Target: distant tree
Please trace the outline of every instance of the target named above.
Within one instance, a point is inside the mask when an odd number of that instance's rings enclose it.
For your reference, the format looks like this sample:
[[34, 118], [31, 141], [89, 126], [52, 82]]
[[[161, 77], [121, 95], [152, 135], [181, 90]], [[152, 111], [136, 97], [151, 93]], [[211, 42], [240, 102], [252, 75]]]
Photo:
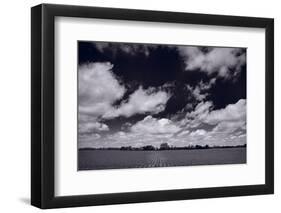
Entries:
[[122, 150], [132, 150], [132, 147], [130, 146], [123, 146], [119, 149]]
[[142, 149], [145, 150], [155, 150], [155, 147], [151, 145], [146, 145], [148, 146], [143, 146]]
[[160, 150], [166, 150], [170, 148], [168, 144], [169, 143], [161, 143], [160, 146]]
[[202, 146], [200, 145], [196, 145], [195, 148], [198, 149], [202, 149]]

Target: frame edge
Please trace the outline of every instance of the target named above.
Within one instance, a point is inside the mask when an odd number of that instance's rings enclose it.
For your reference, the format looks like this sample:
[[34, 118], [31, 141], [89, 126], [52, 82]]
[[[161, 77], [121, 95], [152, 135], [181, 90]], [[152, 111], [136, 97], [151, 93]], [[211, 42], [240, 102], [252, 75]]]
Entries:
[[41, 169], [42, 171], [41, 160], [42, 156], [41, 149], [41, 91], [42, 85], [41, 80], [42, 74], [41, 76], [42, 50], [42, 5], [38, 5], [31, 8], [31, 205], [41, 208], [42, 204], [42, 180]]
[[265, 172], [266, 177], [265, 178], [265, 183], [267, 187], [269, 194], [274, 194], [274, 19], [268, 19], [265, 30], [266, 58], [265, 62], [266, 62], [265, 68], [266, 76], [265, 74], [266, 96], [266, 111], [265, 120], [266, 124], [265, 125], [266, 130], [265, 132], [266, 134], [265, 139], [266, 145], [265, 155], [266, 159]]

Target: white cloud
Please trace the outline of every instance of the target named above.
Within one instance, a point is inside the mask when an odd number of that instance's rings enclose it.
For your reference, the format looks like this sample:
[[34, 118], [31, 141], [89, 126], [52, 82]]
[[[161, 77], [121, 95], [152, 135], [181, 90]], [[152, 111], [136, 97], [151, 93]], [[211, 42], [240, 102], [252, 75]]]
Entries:
[[111, 110], [111, 105], [117, 100], [123, 97], [125, 91], [125, 87], [118, 81], [116, 77], [111, 70], [112, 70], [113, 66], [111, 63], [107, 62], [103, 63], [98, 62], [96, 63], [91, 63], [79, 66], [79, 113], [84, 114], [88, 114], [96, 116], [101, 116], [109, 110]]
[[[203, 123], [211, 125], [216, 125], [220, 124], [220, 129], [224, 126], [236, 126], [233, 124], [229, 124], [232, 123], [237, 122], [241, 124], [246, 123], [246, 101], [245, 99], [241, 99], [236, 103], [227, 105], [225, 108], [217, 110], [212, 110], [214, 106], [213, 107], [213, 103], [209, 101], [205, 102], [201, 102], [196, 106], [194, 111], [190, 112], [187, 113], [184, 119], [183, 118], [180, 122], [182, 126], [188, 126], [194, 128], [198, 126]], [[241, 125], [242, 130], [244, 127], [245, 129], [245, 125]]]
[[195, 107], [194, 111], [186, 113], [186, 116], [180, 122], [182, 126], [186, 126], [188, 127], [195, 128], [197, 127], [204, 122], [204, 121], [209, 114], [213, 107], [213, 103], [209, 101], [204, 102], [202, 101]]
[[159, 119], [154, 118], [151, 116], [147, 116], [142, 120], [138, 122], [134, 125], [131, 127], [131, 131], [134, 132], [146, 134], [146, 133], [153, 134], [166, 134], [175, 133], [179, 131], [181, 129], [170, 120], [165, 118]]
[[[109, 126], [103, 123], [103, 119], [111, 119], [120, 116], [129, 117], [136, 114], [142, 114], [147, 113], [154, 114], [160, 112], [165, 109], [165, 106], [171, 95], [164, 91], [164, 88], [152, 88], [144, 89], [140, 87], [130, 95], [127, 101], [121, 102], [120, 106], [116, 107], [112, 105], [123, 97], [126, 91], [125, 87], [120, 80], [116, 77], [112, 71], [113, 65], [108, 62], [102, 63], [98, 62], [96, 63], [92, 63], [81, 65], [79, 68], [79, 112], [78, 116], [79, 122], [79, 145], [81, 142], [81, 146], [100, 146], [108, 144], [104, 139], [104, 137], [97, 137], [94, 133], [109, 131]], [[168, 132], [173, 131], [176, 127], [165, 122], [165, 118], [159, 122], [158, 131], [167, 131]], [[125, 137], [129, 136], [124, 132], [114, 136], [120, 139], [123, 133], [122, 140], [126, 141]], [[130, 137], [134, 137], [134, 139], [139, 138], [138, 134], [134, 132], [130, 134]], [[131, 124], [124, 129], [131, 129]], [[116, 139], [109, 138], [108, 142], [112, 140]], [[151, 136], [148, 141], [152, 140]], [[172, 128], [168, 130], [169, 127]]]
[[[232, 134], [246, 135], [246, 100], [242, 99], [233, 104], [228, 104], [225, 108], [217, 110], [213, 110], [214, 107], [212, 102], [201, 102], [195, 107], [194, 111], [187, 113], [185, 117], [177, 121], [173, 119], [175, 124], [181, 127], [182, 131], [182, 134], [181, 133], [177, 134], [177, 143], [182, 142], [192, 144], [196, 144], [223, 145], [231, 145], [246, 144], [246, 137], [230, 137], [231, 133]], [[209, 124], [208, 130], [203, 127]], [[183, 133], [186, 130], [187, 134]]]
[[246, 125], [246, 124], [245, 120], [240, 120], [242, 121], [223, 121], [217, 124], [217, 125], [213, 130], [214, 132], [218, 132], [231, 133], [238, 129], [239, 128], [240, 128]]
[[197, 47], [179, 47], [178, 49], [180, 53], [185, 59], [186, 69], [188, 71], [196, 69], [200, 69], [200, 71], [205, 72], [209, 75], [215, 73], [219, 76], [227, 79], [238, 74], [241, 70], [241, 66], [243, 66], [246, 62], [246, 54], [241, 52], [241, 48], [210, 48], [211, 50], [206, 53], [202, 51]]
[[121, 116], [129, 117], [135, 114], [143, 114], [149, 112], [153, 114], [158, 113], [164, 110], [167, 102], [170, 97], [171, 96], [167, 93], [163, 91], [156, 91], [152, 88], [145, 90], [141, 87], [140, 87], [132, 94], [131, 94], [127, 102], [123, 102], [119, 107], [115, 108], [114, 108], [103, 115], [103, 118], [112, 118], [116, 117]]
[[189, 85], [186, 85], [186, 88], [196, 100], [200, 102], [206, 99], [207, 96], [209, 95], [208, 90], [215, 84], [216, 80], [217, 79], [213, 78], [208, 82], [206, 82], [200, 81], [197, 85], [193, 87]]
[[87, 123], [79, 123], [78, 130], [79, 128], [79, 134], [92, 133], [98, 131], [98, 132], [103, 131], [109, 131], [109, 127], [105, 124], [98, 122], [89, 122]]
[[190, 136], [203, 136], [207, 134], [207, 132], [203, 129], [198, 129], [190, 133]]
[[[246, 143], [246, 134], [245, 130], [233, 131], [237, 126], [239, 129], [239, 122], [226, 122], [227, 124], [223, 121], [217, 124], [214, 129], [207, 130], [207, 129], [200, 128], [180, 127], [178, 122], [173, 121], [165, 118], [158, 119], [151, 116], [146, 116], [143, 120], [139, 121], [130, 127], [125, 131], [121, 131], [109, 134], [104, 137], [98, 138], [100, 139], [84, 140], [92, 147], [109, 147], [132, 146], [139, 147], [147, 145], [152, 145], [156, 147], [159, 147], [161, 143], [166, 142], [173, 146], [203, 145], [213, 146], [214, 145], [241, 145]], [[201, 109], [207, 105], [201, 104]]]
[[99, 144], [99, 147], [103, 145], [101, 144], [100, 143], [101, 135], [96, 133], [91, 133], [93, 134], [85, 134], [79, 135], [79, 140], [78, 147], [80, 148], [84, 148], [95, 147], [95, 145]]
[[205, 102], [201, 102], [196, 106], [194, 111], [188, 114], [194, 117], [196, 116], [205, 117], [202, 115], [204, 115], [208, 114], [212, 107], [213, 107], [213, 103], [211, 101], [207, 101]]
[[123, 97], [126, 91], [125, 87], [112, 72], [113, 65], [108, 62], [102, 63], [99, 62], [95, 63], [91, 63], [83, 65], [79, 67], [79, 116], [82, 117], [88, 115], [96, 118], [101, 117], [105, 119], [109, 119], [121, 116], [129, 117], [135, 114], [141, 114], [149, 112], [153, 114], [163, 111], [166, 103], [170, 97], [168, 93], [160, 89], [150, 88], [146, 90], [140, 87], [130, 95], [127, 102], [122, 102], [119, 107], [114, 107], [113, 103]]
[[133, 44], [119, 43], [121, 44], [114, 43], [116, 44], [105, 42], [96, 42], [92, 44], [101, 52], [104, 52], [105, 50], [109, 50], [115, 57], [117, 53], [117, 51], [121, 51], [125, 53], [130, 55], [143, 54], [146, 56], [148, 56], [150, 55], [150, 51], [151, 49], [155, 49], [158, 46], [156, 45], [145, 45]]
[[205, 98], [206, 100], [206, 98], [208, 94], [206, 93], [202, 93], [201, 89], [198, 85], [193, 88], [192, 87], [188, 85], [187, 88], [191, 93], [194, 98], [198, 101], [203, 101]]
[[190, 131], [189, 130], [185, 130], [181, 132], [176, 136], [180, 137], [189, 135]]
[[212, 125], [217, 124], [223, 121], [224, 122], [246, 122], [246, 100], [244, 99], [240, 99], [237, 103], [228, 105], [223, 109], [217, 110], [210, 112], [206, 118], [205, 118], [204, 122]]
[[202, 90], [209, 90], [216, 82], [216, 78], [212, 78], [209, 82], [205, 82], [205, 83], [202, 81], [199, 82], [199, 88]]
[[[162, 118], [158, 119], [151, 116], [164, 110], [167, 102], [171, 94], [167, 93], [163, 87], [159, 88], [152, 88], [144, 89], [140, 87], [131, 94], [126, 101], [121, 102], [119, 106], [112, 106], [116, 101], [122, 99], [126, 91], [125, 87], [122, 83], [112, 71], [113, 66], [110, 62], [102, 63], [97, 62], [79, 66], [79, 145], [86, 147], [119, 146], [129, 145], [138, 146], [151, 144], [157, 146], [163, 142], [167, 142], [171, 145], [178, 146], [185, 146], [189, 144], [230, 145], [244, 144], [246, 141], [245, 133], [246, 127], [246, 100], [242, 99], [236, 103], [228, 105], [223, 109], [213, 110], [214, 106], [212, 102], [208, 101], [204, 101], [208, 91], [217, 79], [213, 78], [209, 82], [201, 82], [196, 86], [190, 88], [199, 103], [192, 112], [188, 112], [184, 118], [179, 119], [179, 116], [175, 119]], [[133, 115], [150, 113], [151, 115], [134, 124], [132, 123], [125, 124], [121, 132], [106, 134], [104, 132], [109, 131], [109, 127], [103, 123], [103, 119], [111, 119], [120, 116], [129, 117]], [[204, 129], [204, 126], [211, 125], [212, 129]], [[238, 131], [242, 132], [238, 135], [234, 134]]]
[[144, 56], [149, 56], [150, 52], [149, 47], [151, 48], [155, 48], [155, 46], [144, 45], [132, 44], [121, 44], [119, 47], [121, 51], [125, 52], [125, 53], [133, 55], [139, 54], [141, 53], [146, 55]]

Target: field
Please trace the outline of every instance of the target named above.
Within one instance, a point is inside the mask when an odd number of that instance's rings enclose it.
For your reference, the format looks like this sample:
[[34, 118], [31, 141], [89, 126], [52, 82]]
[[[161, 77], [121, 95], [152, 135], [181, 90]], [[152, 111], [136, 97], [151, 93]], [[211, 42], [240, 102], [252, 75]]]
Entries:
[[78, 157], [78, 170], [87, 170], [110, 169], [133, 168], [165, 167], [180, 166], [203, 165], [230, 164], [239, 164], [246, 163], [246, 147], [239, 148], [225, 148], [190, 150], [173, 150], [151, 151], [132, 151], [110, 150], [79, 150]]

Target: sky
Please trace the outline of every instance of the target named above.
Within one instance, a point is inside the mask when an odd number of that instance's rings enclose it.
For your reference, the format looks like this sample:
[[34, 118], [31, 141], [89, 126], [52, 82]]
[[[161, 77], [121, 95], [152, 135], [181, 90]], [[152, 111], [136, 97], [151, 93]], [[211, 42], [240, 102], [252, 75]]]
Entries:
[[108, 42], [78, 41], [78, 148], [92, 147], [96, 148], [130, 146], [137, 147], [152, 145], [156, 147], [165, 142], [172, 146], [207, 145], [211, 146], [240, 145], [246, 144], [246, 48], [197, 46], [124, 43]]

